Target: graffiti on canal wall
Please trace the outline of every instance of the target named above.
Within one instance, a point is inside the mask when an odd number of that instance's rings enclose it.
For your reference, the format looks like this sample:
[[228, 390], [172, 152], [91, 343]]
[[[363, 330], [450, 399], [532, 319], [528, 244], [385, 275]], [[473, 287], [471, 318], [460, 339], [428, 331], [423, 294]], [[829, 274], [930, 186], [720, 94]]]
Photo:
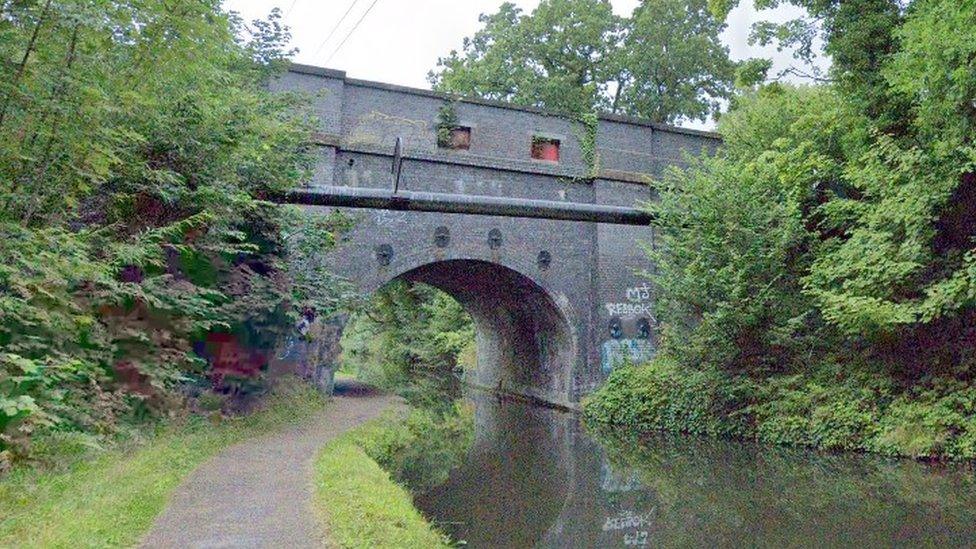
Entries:
[[608, 374], [615, 368], [623, 364], [635, 364], [649, 360], [653, 356], [655, 349], [654, 345], [650, 339], [612, 339], [604, 342], [601, 348], [601, 368], [604, 374]]

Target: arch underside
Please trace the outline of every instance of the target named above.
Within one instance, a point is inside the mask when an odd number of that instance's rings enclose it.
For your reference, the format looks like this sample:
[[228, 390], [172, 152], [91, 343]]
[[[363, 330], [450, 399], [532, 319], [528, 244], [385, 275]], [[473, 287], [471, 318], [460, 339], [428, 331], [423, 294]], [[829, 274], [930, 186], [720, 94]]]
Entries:
[[545, 290], [526, 276], [499, 264], [478, 260], [459, 259], [432, 262], [409, 270], [394, 278], [431, 285], [449, 294], [470, 314], [475, 325], [478, 360], [476, 371], [465, 373], [465, 382], [504, 393], [532, 398], [551, 404], [570, 405], [571, 374], [576, 353], [572, 329], [564, 314]]

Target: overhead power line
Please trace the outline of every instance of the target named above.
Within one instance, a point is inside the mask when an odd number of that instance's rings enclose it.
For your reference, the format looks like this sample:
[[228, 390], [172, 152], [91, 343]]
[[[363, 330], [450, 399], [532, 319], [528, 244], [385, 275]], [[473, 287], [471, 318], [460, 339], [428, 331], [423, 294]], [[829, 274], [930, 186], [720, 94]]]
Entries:
[[315, 58], [332, 37], [343, 22], [358, 2], [358, 0], [352, 0], [346, 10], [318, 47], [313, 54]]
[[346, 42], [356, 30], [375, 5], [380, 1], [378, 0], [373, 0], [373, 1], [348, 33], [332, 53], [326, 60], [324, 64], [328, 64], [331, 60], [339, 51]]
[[290, 5], [289, 7], [284, 14], [284, 19], [287, 19], [294, 8], [298, 1], [299, 0], [293, 0]]

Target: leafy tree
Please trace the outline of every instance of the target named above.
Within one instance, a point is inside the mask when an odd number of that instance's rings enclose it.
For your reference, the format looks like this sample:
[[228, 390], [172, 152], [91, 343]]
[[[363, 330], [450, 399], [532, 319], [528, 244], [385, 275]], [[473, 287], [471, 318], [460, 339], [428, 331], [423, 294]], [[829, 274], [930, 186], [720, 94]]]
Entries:
[[757, 373], [789, 368], [795, 358], [821, 352], [825, 332], [800, 282], [813, 261], [809, 251], [816, 243], [816, 210], [826, 192], [842, 174], [844, 160], [864, 145], [848, 135], [857, 125], [838, 96], [825, 89], [784, 87], [776, 85], [739, 100], [737, 109], [722, 117], [719, 125], [729, 144], [721, 157], [704, 158], [687, 170], [674, 170], [658, 185], [660, 200], [650, 208], [659, 215], [660, 245], [651, 253], [655, 269], [650, 275], [659, 291], [658, 317], [664, 325], [664, 350], [688, 365], [709, 365]]
[[[806, 15], [783, 23], [760, 21], [754, 27], [750, 36], [750, 42], [762, 45], [776, 44], [779, 49], [792, 49], [795, 59], [808, 66], [808, 71], [791, 66], [782, 73], [809, 77], [818, 82], [830, 81], [836, 84], [869, 115], [876, 119], [883, 119], [881, 126], [896, 130], [904, 107], [890, 92], [881, 74], [882, 65], [897, 48], [898, 41], [893, 33], [901, 23], [901, 0], [787, 0], [788, 3], [805, 10]], [[709, 0], [709, 5], [714, 16], [724, 21], [730, 11], [739, 4], [741, 0]], [[810, 65], [816, 55], [822, 51], [831, 59], [831, 68], [826, 76]], [[754, 0], [753, 5], [758, 10], [775, 7], [784, 2], [768, 0]]]
[[719, 36], [725, 26], [710, 15], [705, 0], [653, 0], [642, 3], [624, 23], [625, 35], [622, 46], [616, 53], [617, 85], [612, 110], [665, 123], [677, 123], [681, 118], [703, 120], [720, 112], [721, 100], [731, 97], [736, 65], [728, 58], [728, 49], [722, 45]]
[[415, 404], [423, 404], [438, 407], [451, 403], [442, 397], [453, 389], [461, 375], [459, 357], [474, 341], [474, 328], [470, 317], [455, 300], [443, 292], [427, 285], [395, 282], [378, 291], [369, 304], [351, 320], [344, 331], [342, 343], [342, 367], [356, 372], [360, 377], [385, 388], [398, 391]]
[[871, 337], [876, 349], [914, 375], [930, 372], [959, 373], [976, 365], [972, 343], [976, 293], [974, 259], [976, 252], [976, 151], [973, 146], [976, 107], [971, 103], [976, 82], [973, 66], [975, 36], [973, 2], [962, 4], [934, 0], [914, 3], [905, 24], [893, 31], [900, 39], [901, 49], [890, 57], [881, 71], [888, 86], [907, 101], [912, 112], [903, 124], [908, 135], [901, 139], [879, 135], [873, 148], [847, 167], [847, 177], [854, 191], [851, 197], [838, 197], [828, 205], [832, 221], [845, 232], [843, 237], [828, 241], [807, 282], [828, 319], [855, 335]]
[[494, 14], [480, 16], [484, 27], [471, 38], [466, 38], [461, 52], [454, 51], [438, 61], [439, 70], [430, 72], [429, 79], [436, 90], [506, 101], [575, 114], [603, 111], [620, 112], [671, 124], [682, 119], [703, 119], [718, 112], [720, 101], [730, 96], [735, 67], [718, 37], [725, 26], [710, 16], [703, 0], [644, 0], [629, 19], [615, 16], [607, 0], [545, 0], [528, 15], [508, 1]]
[[[194, 348], [208, 332], [227, 331], [259, 349], [275, 338], [275, 328], [288, 325], [293, 302], [311, 297], [291, 283], [285, 234], [302, 228], [301, 217], [261, 200], [270, 193], [297, 185], [307, 174], [313, 161], [308, 144], [314, 121], [301, 96], [268, 93], [266, 83], [282, 65], [287, 36], [275, 11], [268, 20], [249, 27], [213, 0], [150, 1], [135, 3], [71, 0], [25, 1], [0, 4], [0, 258], [0, 407], [1, 451], [40, 427], [109, 433], [121, 415], [176, 405], [175, 387], [189, 378], [205, 375], [207, 364]], [[307, 235], [328, 243], [332, 226], [317, 226]]]
[[607, 0], [545, 0], [529, 15], [508, 1], [502, 5], [497, 13], [479, 17], [484, 27], [471, 38], [465, 38], [462, 53], [452, 51], [448, 57], [439, 59], [440, 72], [431, 72], [429, 77], [435, 89], [574, 113], [587, 112], [596, 106], [607, 106], [607, 87], [613, 76], [608, 68], [620, 30], [618, 21]]
[[[757, 350], [775, 362], [792, 363], [804, 356], [794, 350], [783, 355], [770, 347], [797, 318], [811, 319], [808, 332], [836, 342], [839, 334], [851, 355], [885, 364], [890, 372], [912, 379], [933, 375], [968, 376], [973, 366], [974, 260], [976, 256], [974, 118], [973, 7], [937, 0], [914, 2], [905, 19], [890, 19], [884, 31], [898, 47], [874, 62], [840, 64], [852, 73], [847, 81], [810, 89], [794, 89], [774, 84], [737, 99], [734, 110], [720, 121], [727, 142], [722, 154], [668, 180], [659, 203], [666, 245], [659, 251], [662, 316], [683, 341], [705, 341], [674, 352], [702, 349], [697, 360], [750, 368], [743, 355]], [[840, 17], [846, 7], [834, 5], [829, 17]], [[879, 113], [870, 107], [888, 101], [890, 108]], [[770, 303], [762, 297], [777, 290], [783, 291]], [[873, 104], [865, 90], [884, 100]], [[724, 215], [707, 216], [725, 208]]]

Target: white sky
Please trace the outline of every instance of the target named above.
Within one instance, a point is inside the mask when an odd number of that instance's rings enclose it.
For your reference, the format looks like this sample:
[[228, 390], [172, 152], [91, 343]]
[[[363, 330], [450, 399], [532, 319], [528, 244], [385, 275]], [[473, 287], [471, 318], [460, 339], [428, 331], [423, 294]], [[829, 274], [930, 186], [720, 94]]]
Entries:
[[[478, 15], [495, 12], [503, 0], [379, 0], [337, 53], [337, 48], [374, 1], [367, 0], [224, 0], [224, 8], [240, 12], [246, 20], [265, 17], [273, 7], [279, 7], [285, 15], [285, 22], [291, 29], [293, 46], [300, 50], [293, 60], [300, 63], [344, 70], [351, 77], [429, 89], [426, 74], [436, 66], [437, 58], [462, 47], [462, 39], [475, 33], [480, 27]], [[752, 23], [762, 19], [784, 21], [802, 13], [794, 7], [783, 7], [758, 13], [752, 8], [752, 0], [742, 0], [742, 5], [731, 13], [722, 38], [735, 60], [761, 56], [774, 59], [772, 74], [795, 63], [788, 52], [776, 52], [774, 48], [761, 48], [748, 45], [747, 40]], [[611, 0], [618, 15], [629, 15], [640, 0]], [[514, 0], [527, 13], [538, 4], [538, 0]], [[352, 10], [330, 38], [325, 40], [349, 6], [354, 4]], [[692, 123], [689, 127], [708, 128], [713, 124]]]

